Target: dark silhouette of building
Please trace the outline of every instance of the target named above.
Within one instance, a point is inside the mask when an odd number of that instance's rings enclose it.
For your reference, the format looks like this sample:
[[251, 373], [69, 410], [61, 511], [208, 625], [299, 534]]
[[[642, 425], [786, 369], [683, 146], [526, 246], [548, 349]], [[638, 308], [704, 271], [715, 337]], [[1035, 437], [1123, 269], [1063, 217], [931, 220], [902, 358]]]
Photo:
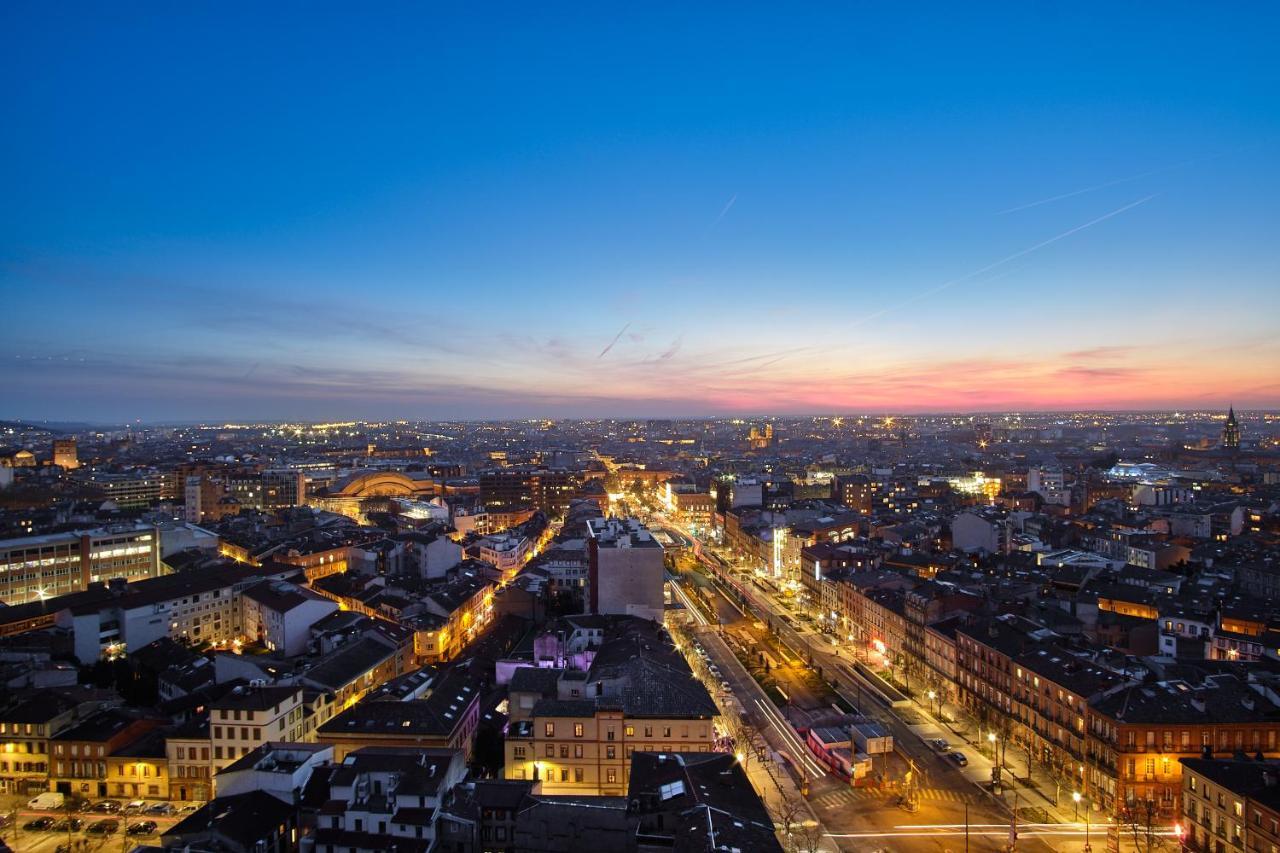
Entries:
[[1229, 412], [1223, 427], [1222, 432], [1221, 445], [1223, 449], [1232, 450], [1238, 450], [1240, 446], [1240, 431], [1233, 407], [1229, 407]]

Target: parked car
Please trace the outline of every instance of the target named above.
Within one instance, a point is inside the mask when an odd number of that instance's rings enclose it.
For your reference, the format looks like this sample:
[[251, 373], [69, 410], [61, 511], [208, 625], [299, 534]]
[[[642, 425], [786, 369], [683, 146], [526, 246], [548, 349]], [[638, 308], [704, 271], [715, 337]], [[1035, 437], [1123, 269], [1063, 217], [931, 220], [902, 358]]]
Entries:
[[146, 807], [145, 801], [141, 800], [135, 800], [127, 803], [124, 807], [122, 814], [129, 815], [141, 814]]
[[64, 818], [54, 823], [52, 830], [56, 832], [79, 832], [83, 827], [83, 821], [78, 818]]
[[178, 810], [178, 814], [183, 815], [189, 815], [199, 810], [201, 806], [194, 804], [188, 804], [183, 806]]
[[144, 811], [144, 814], [152, 816], [166, 816], [171, 815], [175, 812], [175, 808], [172, 804], [164, 802], [160, 802], [147, 807]]
[[938, 738], [940, 739], [933, 739], [929, 741], [930, 745], [939, 752], [946, 753], [950, 748], [949, 742], [944, 739]]
[[96, 813], [107, 814], [115, 814], [121, 811], [122, 805], [119, 801], [113, 800], [102, 800], [93, 805], [92, 811]]
[[47, 831], [53, 826], [54, 822], [53, 818], [47, 817], [40, 817], [27, 822], [22, 828], [27, 831]]
[[959, 766], [967, 766], [968, 763], [967, 758], [962, 752], [949, 752], [946, 756]]
[[127, 834], [132, 835], [149, 835], [154, 834], [157, 828], [157, 824], [153, 821], [148, 820], [134, 823], [128, 827]]
[[104, 819], [95, 822], [88, 827], [86, 831], [88, 834], [101, 835], [110, 835], [119, 832], [119, 821], [110, 819]]

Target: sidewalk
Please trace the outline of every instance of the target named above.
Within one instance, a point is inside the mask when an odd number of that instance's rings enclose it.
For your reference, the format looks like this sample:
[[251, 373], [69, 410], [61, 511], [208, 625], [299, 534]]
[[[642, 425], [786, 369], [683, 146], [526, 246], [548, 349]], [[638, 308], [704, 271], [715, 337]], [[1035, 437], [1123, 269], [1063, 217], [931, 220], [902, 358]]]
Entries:
[[[1061, 823], [1075, 823], [1084, 820], [1071, 797], [1071, 788], [1065, 785], [1057, 789], [1058, 803], [1054, 803], [1055, 781], [1040, 767], [1033, 764], [1030, 785], [1026, 782], [1026, 752], [1020, 745], [1012, 744], [1005, 749], [1001, 778], [1005, 801], [1011, 803], [1014, 790], [1018, 793], [1019, 807], [1036, 807], [1044, 810], [1049, 820]], [[978, 721], [959, 706], [949, 706], [947, 710], [955, 712], [951, 722], [941, 720], [925, 705], [921, 705], [916, 698], [910, 712], [923, 719], [925, 723], [907, 725], [914, 731], [918, 730], [926, 739], [942, 738], [963, 749], [973, 766], [979, 767], [984, 774], [983, 778], [989, 780], [994, 761], [992, 745], [989, 740], [978, 741]]]

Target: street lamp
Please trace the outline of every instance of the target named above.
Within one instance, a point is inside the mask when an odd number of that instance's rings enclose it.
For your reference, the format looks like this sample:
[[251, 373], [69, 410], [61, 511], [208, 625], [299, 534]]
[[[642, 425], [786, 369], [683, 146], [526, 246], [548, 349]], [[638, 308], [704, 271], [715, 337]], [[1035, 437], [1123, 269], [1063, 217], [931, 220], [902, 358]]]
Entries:
[[1083, 796], [1077, 791], [1072, 791], [1072, 799], [1074, 804], [1073, 809], [1073, 822], [1078, 822], [1078, 812], [1079, 804]]
[[930, 704], [930, 710], [933, 714], [934, 701], [937, 695], [935, 690], [930, 689], [927, 694]]

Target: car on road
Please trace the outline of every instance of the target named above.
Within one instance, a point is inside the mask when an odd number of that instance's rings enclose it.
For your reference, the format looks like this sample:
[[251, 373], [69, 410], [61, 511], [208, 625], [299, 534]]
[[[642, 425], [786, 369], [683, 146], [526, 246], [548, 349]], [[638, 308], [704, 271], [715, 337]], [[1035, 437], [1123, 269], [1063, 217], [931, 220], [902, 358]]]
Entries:
[[141, 835], [150, 835], [154, 834], [157, 828], [156, 822], [148, 820], [134, 823], [129, 826], [127, 830], [127, 834], [136, 836]]
[[102, 800], [92, 806], [91, 811], [102, 814], [114, 814], [121, 811], [122, 805], [118, 800]]
[[948, 759], [949, 759], [959, 766], [967, 766], [968, 762], [967, 758], [962, 752], [954, 751], [946, 754]]
[[147, 807], [143, 813], [149, 816], [166, 816], [171, 815], [176, 811], [174, 806], [170, 803], [160, 802]]
[[23, 829], [27, 831], [47, 831], [53, 826], [54, 822], [53, 818], [46, 817], [42, 817], [31, 820], [24, 824]]
[[52, 828], [53, 832], [79, 832], [83, 827], [83, 821], [78, 818], [65, 818], [55, 822]]
[[95, 822], [88, 827], [86, 833], [94, 835], [110, 835], [119, 832], [119, 821], [110, 819], [104, 819]]
[[939, 738], [929, 740], [928, 742], [937, 752], [945, 753], [950, 749], [950, 745], [948, 741], [944, 739]]

